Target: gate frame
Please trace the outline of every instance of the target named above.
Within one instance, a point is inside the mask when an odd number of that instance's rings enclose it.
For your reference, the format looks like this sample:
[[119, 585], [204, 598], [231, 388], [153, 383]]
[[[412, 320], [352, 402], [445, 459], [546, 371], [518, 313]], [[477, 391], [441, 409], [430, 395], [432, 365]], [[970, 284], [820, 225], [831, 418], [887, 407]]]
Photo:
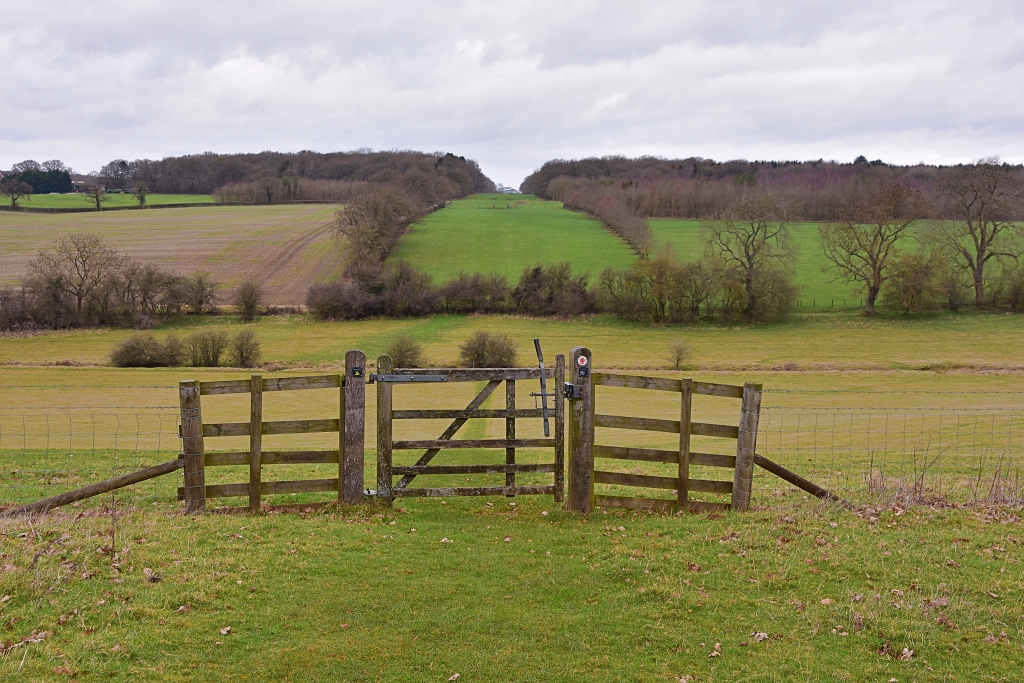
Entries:
[[[385, 354], [378, 357], [376, 382], [377, 388], [377, 487], [375, 495], [391, 504], [395, 498], [500, 495], [553, 495], [556, 502], [564, 501], [564, 426], [565, 408], [562, 392], [565, 376], [565, 357], [561, 354], [556, 355], [556, 367], [543, 370], [545, 377], [555, 380], [553, 417], [555, 421], [554, 438], [520, 439], [515, 437], [515, 419], [542, 417], [543, 409], [515, 409], [515, 381], [540, 379], [541, 368], [482, 368], [394, 369], [391, 357]], [[393, 410], [393, 381], [381, 380], [380, 375], [413, 377], [427, 375], [443, 375], [448, 382], [488, 381], [488, 385], [462, 410]], [[492, 487], [439, 487], [407, 488], [417, 475], [470, 474], [501, 474], [507, 475], [505, 485]], [[442, 450], [451, 448], [499, 448], [505, 450], [505, 463], [470, 465], [429, 465], [430, 460]], [[393, 440], [393, 423], [395, 419], [432, 419], [455, 418], [446, 430], [435, 440]], [[506, 439], [453, 439], [455, 435], [468, 420], [473, 418], [506, 419]], [[554, 463], [515, 464], [515, 453], [517, 448], [550, 448], [554, 451]], [[551, 472], [554, 476], [553, 484], [540, 486], [516, 486], [515, 474], [521, 472]], [[506, 383], [506, 408], [502, 410], [483, 410], [479, 408], [502, 382]], [[393, 451], [427, 449], [413, 466], [397, 466], [393, 465]], [[403, 477], [396, 485], [392, 479], [399, 474]]]

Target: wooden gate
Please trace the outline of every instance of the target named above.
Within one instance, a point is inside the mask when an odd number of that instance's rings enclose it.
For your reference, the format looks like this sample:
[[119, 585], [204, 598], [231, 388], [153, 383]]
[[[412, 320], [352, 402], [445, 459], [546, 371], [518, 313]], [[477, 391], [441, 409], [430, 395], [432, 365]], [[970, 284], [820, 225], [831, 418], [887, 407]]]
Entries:
[[[563, 388], [565, 372], [565, 356], [557, 355], [555, 369], [543, 369], [545, 380], [554, 379], [554, 385], [548, 397], [554, 399], [549, 413], [553, 423], [553, 438], [516, 438], [516, 420], [543, 418], [542, 408], [516, 408], [516, 381], [541, 379], [540, 368], [466, 369], [392, 369], [392, 358], [384, 354], [378, 359], [375, 380], [377, 392], [377, 496], [389, 501], [399, 497], [551, 494], [558, 502], [564, 498], [564, 411]], [[420, 410], [393, 410], [394, 385], [417, 384], [424, 381], [439, 384], [486, 381], [487, 385], [464, 409]], [[409, 484], [419, 475], [464, 475], [469, 474], [505, 474], [504, 486], [410, 488]], [[393, 440], [393, 424], [394, 420], [419, 420], [440, 418], [453, 420], [435, 440]], [[504, 463], [482, 464], [429, 464], [441, 451], [448, 449], [502, 449], [505, 456]], [[453, 439], [456, 434], [468, 420], [474, 418], [505, 419], [505, 439]], [[553, 461], [542, 463], [516, 463], [516, 450], [523, 448], [552, 448]], [[553, 473], [552, 484], [526, 486], [517, 484], [516, 475], [522, 473]], [[485, 410], [480, 407], [503, 382], [505, 386], [505, 409]], [[394, 450], [425, 450], [413, 465], [396, 465], [393, 461]]]
[[[184, 461], [184, 486], [178, 489], [178, 498], [185, 501], [186, 512], [204, 511], [206, 498], [248, 496], [250, 511], [260, 510], [262, 495], [319, 492], [336, 492], [338, 502], [353, 503], [362, 501], [364, 494], [364, 475], [365, 354], [354, 349], [346, 354], [345, 374], [276, 378], [252, 375], [251, 379], [207, 382], [184, 381], [179, 384], [181, 419], [182, 457]], [[340, 410], [337, 419], [263, 421], [263, 393], [315, 389], [339, 389]], [[201, 396], [250, 393], [250, 418], [249, 422], [203, 423], [201, 411]], [[338, 450], [265, 451], [262, 446], [263, 434], [338, 433]], [[332, 464], [338, 464], [338, 478], [268, 482], [262, 481], [262, 466], [268, 464]], [[205, 468], [219, 466], [248, 466], [248, 482], [206, 485]], [[249, 436], [249, 451], [206, 453], [205, 438]]]
[[[578, 388], [579, 398], [573, 401], [569, 423], [570, 455], [569, 510], [589, 512], [596, 507], [623, 507], [636, 509], [677, 510], [704, 510], [729, 509], [744, 511], [749, 508], [762, 385], [750, 383], [741, 386], [591, 371], [592, 359], [589, 349], [577, 347], [571, 351], [573, 382]], [[674, 392], [680, 395], [679, 420], [616, 416], [596, 412], [595, 386], [603, 386]], [[595, 427], [672, 433], [679, 434], [678, 449], [669, 450], [600, 445], [595, 442]], [[692, 403], [694, 394], [742, 399], [738, 426], [696, 422], [692, 420]], [[613, 459], [678, 465], [673, 477], [603, 471], [595, 468], [596, 459]], [[676, 499], [661, 499], [631, 496], [595, 495], [594, 484], [673, 490]], [[737, 440], [736, 456], [691, 451], [690, 436], [714, 437]], [[690, 465], [697, 465], [732, 469], [732, 480], [695, 479], [690, 476]], [[690, 499], [690, 493], [730, 494], [731, 502], [698, 501]]]

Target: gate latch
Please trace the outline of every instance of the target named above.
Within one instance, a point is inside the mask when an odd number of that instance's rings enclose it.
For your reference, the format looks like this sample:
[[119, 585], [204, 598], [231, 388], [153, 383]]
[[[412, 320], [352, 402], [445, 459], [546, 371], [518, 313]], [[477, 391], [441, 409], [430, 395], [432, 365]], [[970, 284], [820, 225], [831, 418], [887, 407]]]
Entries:
[[564, 383], [564, 395], [566, 399], [580, 399], [581, 395], [582, 385], [580, 385], [569, 383]]

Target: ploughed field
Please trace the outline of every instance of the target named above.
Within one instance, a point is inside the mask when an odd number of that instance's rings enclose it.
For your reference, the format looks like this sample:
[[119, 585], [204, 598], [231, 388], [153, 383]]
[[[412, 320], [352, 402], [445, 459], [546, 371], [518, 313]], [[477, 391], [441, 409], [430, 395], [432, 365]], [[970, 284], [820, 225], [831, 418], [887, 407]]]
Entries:
[[338, 206], [324, 205], [279, 206], [173, 208], [148, 211], [123, 211], [65, 214], [37, 214], [26, 212], [0, 212], [0, 285], [13, 285], [23, 278], [37, 252], [67, 233], [88, 232], [99, 234], [109, 245], [143, 262], [155, 264], [169, 271], [187, 273], [199, 270], [208, 272], [224, 285], [223, 298], [228, 299], [233, 288], [248, 277], [254, 277], [264, 285], [268, 305], [303, 305], [310, 285], [338, 277], [342, 265], [339, 247], [330, 224]]

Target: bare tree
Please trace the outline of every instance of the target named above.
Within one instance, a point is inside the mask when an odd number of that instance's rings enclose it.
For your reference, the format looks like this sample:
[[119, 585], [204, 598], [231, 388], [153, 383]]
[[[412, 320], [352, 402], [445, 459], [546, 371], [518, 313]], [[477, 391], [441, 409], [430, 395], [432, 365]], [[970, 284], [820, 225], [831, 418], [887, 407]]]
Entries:
[[0, 192], [10, 200], [12, 209], [18, 209], [18, 202], [21, 198], [26, 198], [30, 201], [31, 195], [33, 190], [32, 186], [19, 180], [15, 177], [3, 180], [0, 184]]
[[1006, 259], [1017, 261], [1024, 251], [1019, 242], [1022, 231], [1015, 219], [1019, 218], [1024, 197], [1019, 182], [1011, 170], [1000, 162], [998, 156], [979, 160], [971, 165], [953, 169], [946, 175], [940, 186], [941, 196], [951, 207], [956, 217], [953, 221], [936, 223], [933, 238], [955, 256], [958, 266], [970, 276], [975, 295], [975, 304], [980, 307], [986, 304], [985, 280], [986, 267], [990, 262]]
[[254, 278], [250, 278], [240, 284], [233, 297], [233, 304], [237, 310], [243, 322], [252, 322], [258, 314], [263, 302], [264, 296], [263, 289], [258, 280]]
[[915, 220], [924, 216], [926, 207], [920, 192], [904, 184], [892, 183], [878, 186], [865, 198], [844, 210], [842, 219], [819, 226], [819, 235], [824, 253], [830, 264], [822, 268], [823, 272], [835, 272], [834, 279], [861, 286], [866, 294], [865, 314], [874, 316], [876, 303], [883, 285], [890, 277], [890, 262], [898, 256], [897, 244], [908, 235]]
[[763, 279], [760, 275], [768, 272], [781, 273], [788, 271], [797, 255], [797, 250], [790, 237], [790, 220], [793, 210], [788, 201], [771, 191], [754, 191], [740, 201], [732, 215], [727, 219], [706, 222], [702, 230], [707, 252], [711, 258], [719, 260], [726, 269], [734, 271], [743, 285], [745, 296], [743, 314], [749, 320], [753, 321], [762, 305], [758, 284]]
[[104, 188], [98, 185], [94, 185], [86, 188], [83, 192], [87, 201], [94, 204], [97, 211], [101, 210], [101, 204], [109, 199], [107, 196]]
[[40, 251], [29, 267], [34, 274], [75, 299], [77, 315], [81, 318], [84, 301], [99, 287], [109, 280], [123, 266], [127, 259], [105, 245], [98, 235], [86, 233], [77, 233], [58, 239], [51, 248]]
[[140, 208], [144, 208], [149, 191], [149, 189], [145, 181], [137, 181], [133, 187], [134, 191], [133, 196], [138, 203]]

